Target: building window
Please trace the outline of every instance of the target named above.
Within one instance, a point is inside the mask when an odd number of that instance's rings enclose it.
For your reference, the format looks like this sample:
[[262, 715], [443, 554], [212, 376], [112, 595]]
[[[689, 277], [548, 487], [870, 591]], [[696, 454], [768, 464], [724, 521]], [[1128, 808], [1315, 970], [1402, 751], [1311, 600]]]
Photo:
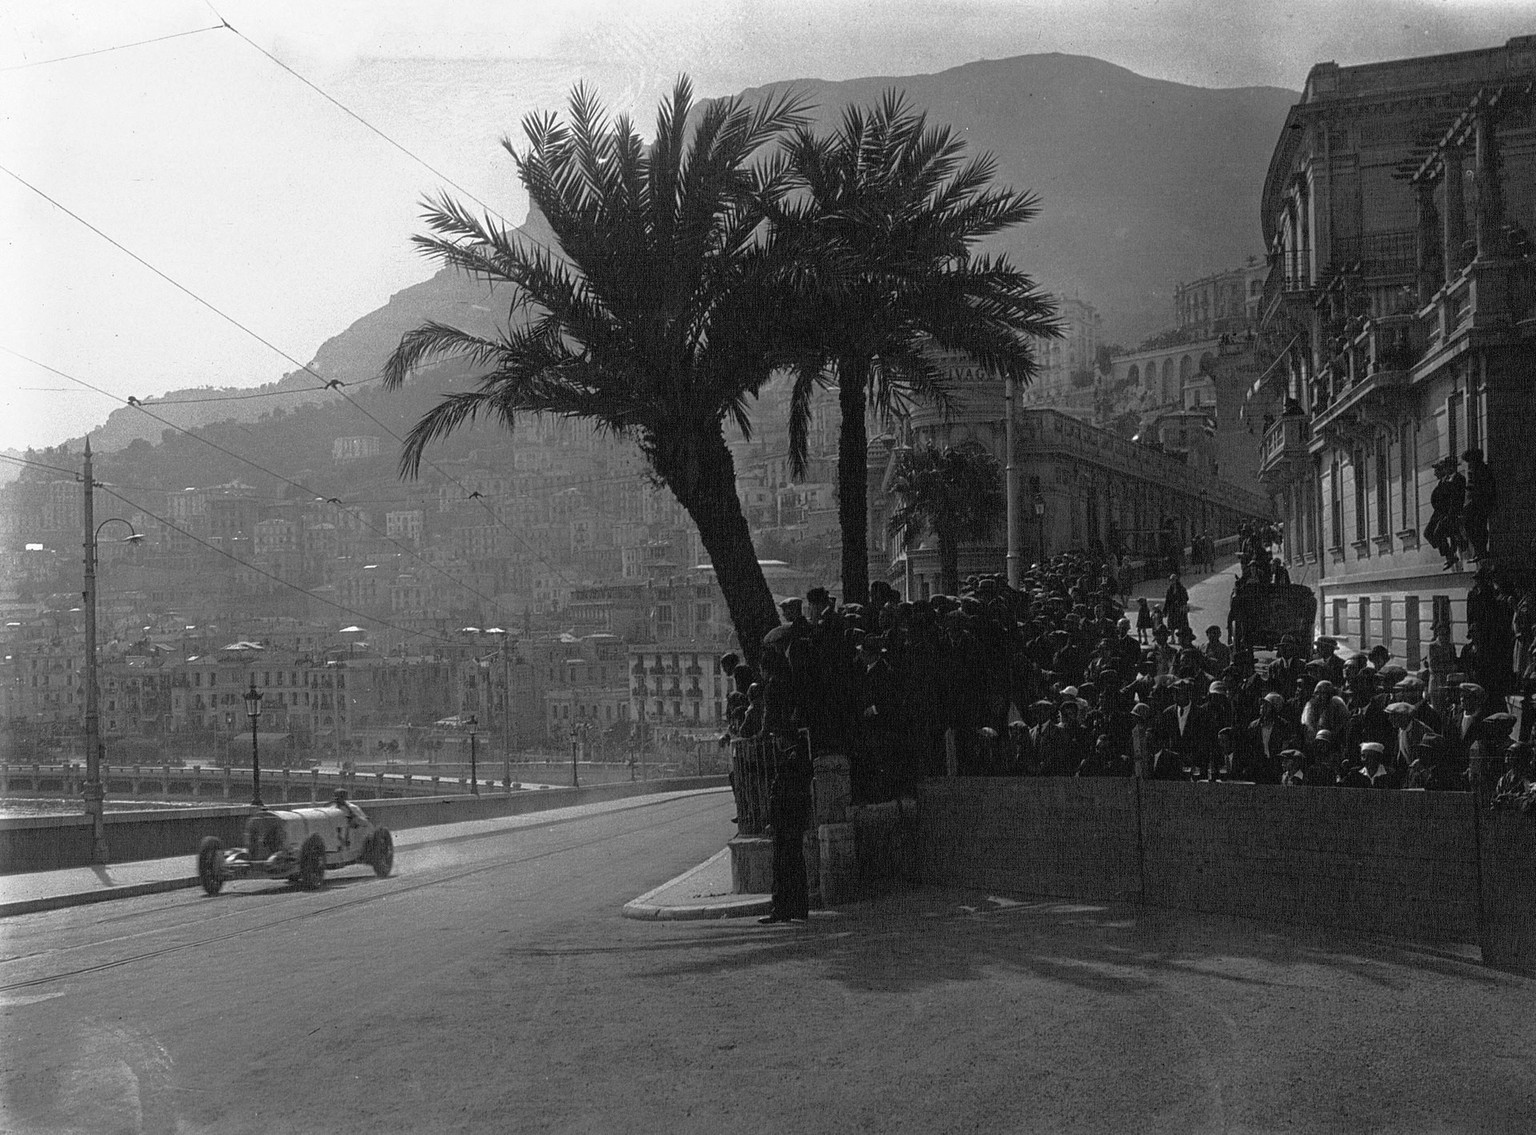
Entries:
[[1356, 542], [1363, 541], [1367, 538], [1367, 519], [1365, 465], [1363, 450], [1357, 449], [1351, 455], [1351, 462], [1354, 491], [1355, 521], [1354, 530]]
[[1459, 459], [1461, 451], [1458, 442], [1462, 403], [1463, 399], [1461, 393], [1456, 393], [1448, 397], [1446, 405], [1447, 440], [1447, 456]]
[[1403, 530], [1408, 530], [1416, 527], [1416, 510], [1412, 507], [1415, 487], [1414, 483], [1415, 461], [1413, 453], [1414, 444], [1414, 426], [1410, 421], [1401, 427], [1399, 441], [1399, 474], [1401, 501], [1400, 506], [1400, 525]]
[[1342, 513], [1341, 466], [1336, 456], [1331, 464], [1330, 475], [1330, 500], [1331, 548], [1341, 548], [1343, 544], [1343, 520]]
[[1391, 515], [1389, 495], [1390, 485], [1388, 443], [1384, 436], [1378, 443], [1375, 462], [1376, 534], [1383, 537], [1391, 535]]

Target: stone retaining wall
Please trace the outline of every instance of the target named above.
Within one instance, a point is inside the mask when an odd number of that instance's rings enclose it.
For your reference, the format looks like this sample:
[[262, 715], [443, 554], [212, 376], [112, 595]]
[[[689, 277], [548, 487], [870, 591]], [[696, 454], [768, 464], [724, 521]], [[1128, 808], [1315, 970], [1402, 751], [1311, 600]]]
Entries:
[[925, 782], [919, 793], [919, 866], [924, 879], [1083, 900], [1138, 900], [1161, 906], [1320, 925], [1431, 942], [1477, 943], [1491, 964], [1536, 970], [1536, 821], [1526, 815], [1478, 811], [1470, 794], [1291, 788], [1260, 785], [1161, 783], [1114, 779], [1029, 779], [960, 778]]
[[[723, 775], [491, 794], [373, 800], [359, 802], [375, 823], [398, 830], [437, 824], [486, 819], [663, 792], [722, 787], [728, 782]], [[202, 838], [212, 834], [232, 846], [243, 840], [243, 825], [253, 809], [247, 805], [106, 814], [106, 835], [112, 863], [194, 854]], [[29, 871], [85, 866], [91, 863], [92, 832], [84, 815], [0, 819], [0, 875]]]

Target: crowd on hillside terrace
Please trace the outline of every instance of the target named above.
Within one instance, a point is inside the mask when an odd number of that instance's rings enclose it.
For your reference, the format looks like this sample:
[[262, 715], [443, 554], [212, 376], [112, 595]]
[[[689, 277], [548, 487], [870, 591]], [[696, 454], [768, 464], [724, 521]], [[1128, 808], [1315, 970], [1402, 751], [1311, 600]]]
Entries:
[[1465, 790], [1479, 783], [1500, 803], [1529, 807], [1536, 798], [1536, 767], [1529, 738], [1536, 681], [1529, 621], [1519, 632], [1520, 728], [1499, 697], [1453, 677], [1438, 708], [1426, 698], [1427, 672], [1410, 673], [1383, 647], [1344, 658], [1333, 638], [1317, 638], [1307, 658], [1293, 636], [1283, 636], [1273, 659], [1258, 664], [1251, 649], [1231, 647], [1217, 625], [1197, 634], [1188, 621], [1188, 594], [1177, 574], [1171, 575], [1155, 627], [1135, 629], [1112, 564], [1100, 558], [1071, 553], [1031, 567], [1015, 589], [996, 576], [971, 577], [959, 593], [903, 602], [889, 585], [874, 583], [869, 604], [838, 605], [822, 587], [780, 604], [783, 622], [764, 639], [759, 673], [730, 653], [720, 660], [734, 684], [727, 707], [730, 737], [765, 739], [761, 749], [785, 749], [806, 738], [814, 751], [848, 754], [855, 802], [909, 795], [917, 779], [932, 776], [1109, 776], [1385, 789]]

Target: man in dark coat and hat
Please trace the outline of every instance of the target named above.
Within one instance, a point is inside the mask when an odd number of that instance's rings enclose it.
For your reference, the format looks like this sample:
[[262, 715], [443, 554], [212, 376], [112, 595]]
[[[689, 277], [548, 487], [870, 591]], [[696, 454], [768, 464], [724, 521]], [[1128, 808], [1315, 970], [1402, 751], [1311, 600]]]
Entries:
[[1432, 516], [1425, 530], [1425, 539], [1445, 557], [1444, 571], [1457, 566], [1462, 542], [1462, 516], [1466, 492], [1466, 480], [1459, 472], [1457, 457], [1449, 455], [1433, 465], [1433, 470], [1439, 480], [1431, 495]]

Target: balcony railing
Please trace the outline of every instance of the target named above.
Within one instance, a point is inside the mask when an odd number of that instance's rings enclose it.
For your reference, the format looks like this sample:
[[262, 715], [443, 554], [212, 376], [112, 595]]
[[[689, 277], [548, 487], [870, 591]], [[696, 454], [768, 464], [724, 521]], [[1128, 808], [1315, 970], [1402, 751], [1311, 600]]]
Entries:
[[1366, 277], [1399, 276], [1411, 276], [1417, 271], [1417, 231], [1412, 229], [1361, 234], [1351, 237], [1335, 238], [1331, 263], [1346, 271], [1355, 271]]
[[1303, 415], [1291, 414], [1283, 416], [1267, 429], [1261, 444], [1261, 455], [1260, 470], [1261, 476], [1279, 467], [1287, 461], [1302, 458], [1306, 455], [1311, 436], [1310, 419]]

